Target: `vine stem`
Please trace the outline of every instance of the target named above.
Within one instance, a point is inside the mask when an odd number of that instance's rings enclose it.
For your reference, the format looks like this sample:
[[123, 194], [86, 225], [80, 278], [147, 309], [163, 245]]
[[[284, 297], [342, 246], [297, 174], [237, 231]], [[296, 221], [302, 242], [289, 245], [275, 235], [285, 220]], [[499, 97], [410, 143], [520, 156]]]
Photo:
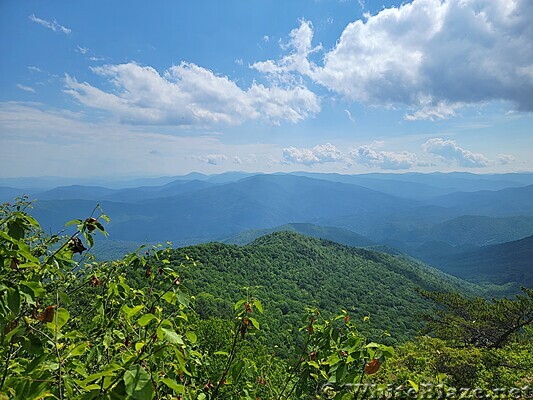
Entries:
[[235, 357], [238, 340], [238, 336], [244, 324], [244, 316], [240, 319], [240, 323], [236, 331], [233, 339], [232, 348], [230, 352], [230, 356], [226, 365], [226, 367], [215, 389], [211, 398], [212, 399], [216, 398], [219, 390], [225, 380], [231, 366]]
[[354, 400], [356, 400], [358, 398], [360, 390], [361, 390], [363, 380], [365, 372], [364, 367], [365, 364], [363, 364], [363, 368], [359, 383], [359, 385], [355, 394], [354, 395]]
[[58, 325], [59, 321], [58, 321], [59, 299], [59, 292], [57, 286], [56, 289], [56, 302], [57, 306], [56, 313], [56, 318], [54, 337], [54, 343], [57, 356], [58, 360], [58, 374], [59, 372], [58, 381], [59, 399], [61, 400], [63, 399], [62, 386], [62, 363], [59, 349], [57, 341], [58, 331], [59, 330]]
[[12, 347], [13, 340], [13, 336], [10, 341], [10, 344], [8, 352], [6, 359], [4, 371], [2, 378], [2, 380], [0, 386], [0, 390], [2, 389], [4, 384], [7, 377], [8, 370], [9, 366], [10, 359], [12, 354], [13, 346]]
[[[308, 333], [307, 339], [300, 354], [298, 359], [292, 368], [288, 378], [287, 378], [281, 392], [279, 394], [276, 400], [280, 400], [288, 385], [293, 376], [302, 362], [307, 349], [307, 347], [310, 341], [310, 334]], [[287, 398], [294, 389], [296, 384], [295, 383], [289, 393], [286, 397]]]

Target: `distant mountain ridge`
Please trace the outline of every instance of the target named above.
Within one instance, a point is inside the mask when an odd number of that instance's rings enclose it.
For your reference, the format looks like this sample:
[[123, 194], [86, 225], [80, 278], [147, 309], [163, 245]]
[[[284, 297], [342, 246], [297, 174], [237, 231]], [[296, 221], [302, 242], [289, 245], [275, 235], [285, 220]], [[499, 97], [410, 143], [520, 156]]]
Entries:
[[376, 245], [376, 243], [365, 237], [345, 229], [332, 227], [324, 227], [306, 223], [290, 223], [273, 228], [267, 229], [250, 230], [242, 232], [221, 240], [222, 243], [242, 245], [246, 245], [263, 236], [276, 232], [290, 231], [319, 239], [325, 239], [334, 242], [352, 247], [366, 247]]
[[510, 282], [515, 282], [517, 286], [533, 287], [533, 235], [519, 240], [488, 246], [478, 249], [467, 251], [462, 253], [443, 255], [434, 259], [432, 264], [446, 272], [470, 281], [479, 283], [488, 282], [496, 283], [500, 284]]
[[[478, 175], [467, 173], [430, 173], [341, 175], [302, 172], [267, 174], [230, 172], [217, 175], [192, 173], [185, 176], [156, 178], [122, 183], [122, 187], [89, 186], [77, 184], [32, 192], [38, 200], [32, 213], [39, 219], [46, 230], [59, 231], [67, 220], [86, 217], [98, 203], [112, 219], [107, 228], [111, 239], [122, 243], [120, 248], [126, 248], [125, 243], [162, 242], [171, 241], [179, 245], [225, 240], [244, 243], [262, 234], [271, 232], [286, 224], [291, 224], [289, 228], [312, 236], [323, 237], [353, 246], [375, 245], [391, 253], [399, 251], [429, 262], [446, 255], [458, 255], [477, 250], [481, 246], [512, 241], [533, 235], [533, 174]], [[0, 188], [0, 195], [18, 195], [26, 189]], [[145, 184], [137, 187], [126, 187], [133, 182]], [[13, 181], [0, 179], [0, 184]], [[44, 183], [56, 182], [51, 178]]]

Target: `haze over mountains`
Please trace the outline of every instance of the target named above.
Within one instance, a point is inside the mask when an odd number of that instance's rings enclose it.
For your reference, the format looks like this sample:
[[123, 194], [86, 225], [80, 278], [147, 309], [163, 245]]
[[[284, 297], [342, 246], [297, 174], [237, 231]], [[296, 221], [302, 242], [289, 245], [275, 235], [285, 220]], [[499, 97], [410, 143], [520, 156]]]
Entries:
[[[238, 171], [211, 176], [195, 173], [184, 176], [117, 182], [82, 181], [76, 184], [71, 180], [62, 181], [57, 178], [0, 179], [0, 201], [9, 201], [25, 193], [37, 200], [33, 212], [46, 230], [58, 231], [66, 221], [87, 216], [98, 202], [111, 219], [108, 228], [110, 239], [132, 247], [141, 242], [173, 242], [176, 246], [213, 241], [246, 244], [262, 235], [281, 230], [290, 230], [312, 236], [325, 238], [352, 246], [372, 246], [381, 245], [396, 249], [459, 276], [474, 280], [482, 273], [490, 280], [503, 283], [506, 274], [499, 272], [505, 263], [495, 260], [503, 254], [512, 261], [515, 254], [527, 254], [532, 245], [531, 240], [520, 240], [533, 235], [533, 173], [523, 173], [492, 175], [479, 175], [467, 173], [432, 173], [342, 175], [297, 172], [289, 174], [252, 174]], [[522, 257], [510, 278], [530, 279], [533, 267], [527, 257]], [[496, 249], [484, 246], [515, 242]], [[483, 268], [473, 260], [477, 258], [489, 267]], [[473, 273], [466, 272], [471, 264]]]

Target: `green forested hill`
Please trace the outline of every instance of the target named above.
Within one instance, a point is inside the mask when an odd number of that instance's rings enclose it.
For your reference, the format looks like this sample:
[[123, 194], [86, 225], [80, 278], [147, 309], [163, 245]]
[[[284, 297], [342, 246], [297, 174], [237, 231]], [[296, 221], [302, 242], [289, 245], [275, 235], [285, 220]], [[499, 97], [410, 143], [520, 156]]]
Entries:
[[[278, 232], [260, 238], [243, 247], [218, 243], [205, 244], [174, 250], [173, 259], [177, 264], [187, 256], [197, 261], [199, 265], [191, 271], [185, 284], [197, 298], [197, 311], [204, 316], [231, 313], [231, 303], [241, 297], [244, 287], [249, 287], [253, 294], [262, 300], [267, 309], [263, 323], [266, 340], [273, 335], [278, 338], [274, 342], [280, 343], [279, 336], [299, 326], [303, 308], [314, 304], [326, 312], [337, 313], [342, 309], [354, 310], [361, 322], [360, 329], [376, 338], [385, 331], [391, 332], [390, 342], [402, 341], [413, 336], [422, 325], [417, 316], [432, 309], [432, 305], [417, 292], [417, 288], [434, 291], [459, 291], [465, 293], [472, 292], [473, 286], [408, 258], [344, 246], [330, 241], [311, 238], [292, 232]], [[370, 316], [370, 321], [362, 322], [364, 316]]]

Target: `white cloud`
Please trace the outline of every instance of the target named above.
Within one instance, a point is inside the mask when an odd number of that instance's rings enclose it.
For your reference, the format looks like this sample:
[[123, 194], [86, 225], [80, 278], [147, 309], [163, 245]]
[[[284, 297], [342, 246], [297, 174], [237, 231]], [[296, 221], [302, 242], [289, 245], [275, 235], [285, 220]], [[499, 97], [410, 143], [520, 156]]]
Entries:
[[474, 167], [476, 168], [489, 166], [492, 162], [482, 154], [473, 152], [462, 148], [458, 146], [455, 140], [445, 140], [441, 138], [432, 138], [422, 145], [423, 150], [428, 153], [435, 155], [442, 160], [450, 164], [454, 163], [463, 167]]
[[327, 143], [323, 145], [318, 145], [312, 148], [301, 148], [289, 147], [283, 149], [283, 163], [303, 164], [306, 165], [320, 164], [330, 162], [342, 161], [344, 157], [340, 150], [330, 143]]
[[24, 85], [20, 84], [15, 85], [21, 90], [33, 93], [36, 93], [35, 89], [29, 86]]
[[383, 106], [402, 105], [414, 109], [413, 113], [405, 116], [406, 120], [448, 118], [455, 115], [456, 109], [464, 105], [479, 104], [494, 100], [506, 100], [514, 103], [519, 110], [533, 111], [533, 46], [533, 25], [529, 22], [533, 11], [533, 3], [529, 0], [413, 0], [398, 7], [386, 8], [374, 15], [367, 15], [365, 21], [357, 20], [347, 25], [333, 48], [325, 53], [322, 65], [310, 62], [307, 56], [318, 49], [312, 45], [313, 29], [311, 22], [303, 21], [290, 34], [290, 53], [277, 62], [272, 60], [255, 63], [253, 67], [259, 71], [271, 74], [300, 73], [348, 99], [366, 104]]
[[200, 156], [194, 157], [200, 161], [213, 165], [217, 165], [229, 159], [228, 158], [228, 157], [222, 154], [213, 154], [205, 156]]
[[42, 26], [52, 30], [55, 32], [61, 32], [65, 34], [70, 34], [72, 30], [59, 24], [54, 20], [55, 21], [50, 22], [37, 17], [33, 14], [29, 16], [30, 20]]
[[289, 35], [291, 40], [286, 44], [281, 44], [281, 47], [286, 50], [290, 50], [290, 53], [277, 62], [273, 60], [269, 60], [257, 62], [251, 65], [252, 68], [262, 73], [269, 74], [283, 80], [287, 80], [287, 75], [293, 72], [297, 72], [304, 75], [311, 75], [311, 64], [308, 60], [309, 55], [322, 49], [321, 45], [312, 48], [313, 28], [311, 21], [301, 20], [299, 27], [292, 30]]
[[115, 65], [108, 65], [92, 68], [93, 72], [108, 79], [116, 88], [112, 91], [104, 91], [85, 82], [81, 83], [69, 76], [65, 77], [66, 87], [65, 91], [86, 106], [111, 112], [123, 122], [138, 124], [173, 125], [207, 125], [220, 123], [231, 124], [239, 124], [249, 120], [260, 120], [276, 124], [286, 121], [295, 123], [311, 116], [320, 111], [320, 103], [318, 97], [303, 85], [294, 85], [283, 87], [276, 85], [268, 87], [254, 82], [248, 89], [244, 90], [226, 76], [216, 75], [211, 71], [191, 63], [183, 63], [165, 70], [161, 75], [153, 67], [143, 67], [134, 63]]
[[263, 37], [263, 41], [265, 42], [269, 42], [270, 38], [268, 35], [264, 35]]
[[462, 106], [460, 103], [450, 104], [444, 101], [439, 102], [433, 105], [430, 99], [426, 99], [426, 101], [421, 101], [420, 107], [417, 111], [412, 114], [405, 114], [404, 119], [409, 121], [420, 120], [428, 120], [433, 121], [439, 119], [446, 119], [452, 117], [456, 115], [456, 109]]
[[368, 145], [363, 145], [350, 152], [350, 157], [357, 163], [370, 167], [379, 167], [380, 169], [391, 170], [395, 170], [408, 169], [419, 164], [416, 154], [405, 151], [403, 152], [380, 151], [375, 150], [383, 145], [383, 142], [378, 141]]
[[498, 161], [500, 165], [512, 164], [512, 163], [516, 162], [516, 160], [514, 156], [509, 154], [499, 154], [498, 157]]
[[76, 51], [83, 55], [88, 54], [86, 53], [90, 50], [89, 49], [78, 45], [76, 49]]
[[233, 163], [235, 164], [239, 164], [239, 165], [243, 164], [243, 162], [241, 158], [237, 156], [234, 156], [233, 159]]
[[354, 119], [351, 113], [348, 109], [344, 109], [344, 111], [347, 115], [350, 121], [355, 122], [355, 117]]

